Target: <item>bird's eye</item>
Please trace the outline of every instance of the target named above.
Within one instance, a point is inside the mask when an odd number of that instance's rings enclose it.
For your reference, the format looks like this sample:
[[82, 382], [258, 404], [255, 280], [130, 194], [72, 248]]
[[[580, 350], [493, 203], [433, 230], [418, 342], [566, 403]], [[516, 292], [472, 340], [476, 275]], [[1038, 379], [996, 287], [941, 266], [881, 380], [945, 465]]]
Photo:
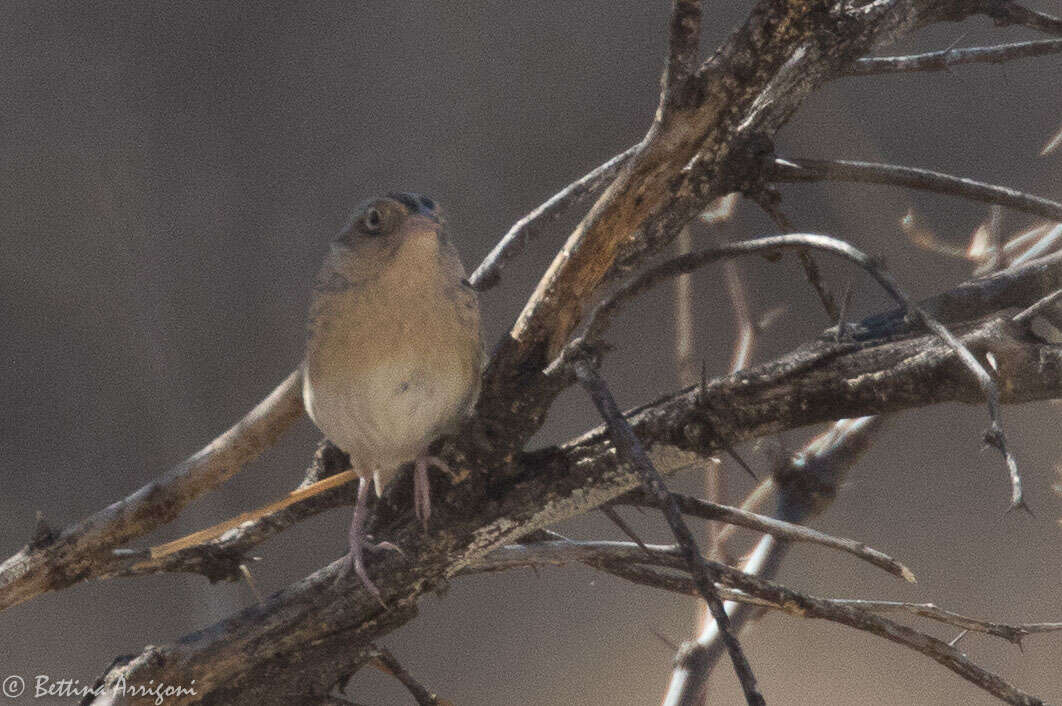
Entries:
[[420, 202], [423, 207], [429, 211], [435, 210], [435, 202], [431, 198], [422, 196], [420, 198]]
[[383, 219], [379, 210], [374, 207], [367, 209], [362, 219], [365, 231], [371, 234], [377, 234], [381, 231]]

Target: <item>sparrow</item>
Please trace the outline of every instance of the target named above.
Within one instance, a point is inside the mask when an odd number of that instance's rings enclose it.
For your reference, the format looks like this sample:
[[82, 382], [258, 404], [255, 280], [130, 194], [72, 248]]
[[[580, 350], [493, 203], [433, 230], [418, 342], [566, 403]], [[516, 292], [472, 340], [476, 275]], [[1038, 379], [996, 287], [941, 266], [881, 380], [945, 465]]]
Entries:
[[303, 366], [303, 398], [308, 415], [328, 439], [348, 455], [359, 482], [343, 576], [353, 568], [364, 586], [382, 602], [379, 591], [364, 569], [365, 549], [397, 549], [391, 542], [368, 543], [364, 528], [371, 483], [378, 495], [405, 462], [414, 461], [414, 511], [426, 531], [431, 509], [427, 468], [433, 466], [450, 473], [447, 463], [427, 453], [431, 441], [452, 431], [473, 406], [478, 396], [482, 361], [479, 305], [456, 250], [446, 236], [438, 207], [431, 198], [413, 193], [392, 193], [362, 204], [334, 241], [314, 284], [308, 319], [308, 339]]

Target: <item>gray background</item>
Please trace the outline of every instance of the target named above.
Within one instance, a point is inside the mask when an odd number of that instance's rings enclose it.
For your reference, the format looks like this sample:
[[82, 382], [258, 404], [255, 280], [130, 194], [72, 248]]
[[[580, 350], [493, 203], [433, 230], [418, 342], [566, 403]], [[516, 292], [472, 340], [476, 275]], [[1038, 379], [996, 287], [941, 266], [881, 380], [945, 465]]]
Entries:
[[[586, 0], [582, 2], [4, 3], [0, 8], [0, 397], [0, 552], [7, 557], [26, 542], [38, 509], [57, 527], [81, 518], [147, 482], [238, 419], [297, 363], [309, 284], [329, 241], [352, 207], [367, 196], [396, 189], [423, 190], [444, 204], [458, 245], [471, 269], [515, 218], [644, 134], [655, 106], [668, 2]], [[1059, 501], [1050, 488], [1062, 450], [1059, 407], [1040, 403], [1005, 410], [1036, 518], [1004, 514], [1009, 492], [999, 457], [978, 451], [985, 410], [949, 405], [898, 415], [817, 528], [867, 541], [909, 563], [921, 581], [910, 587], [848, 557], [811, 547], [794, 550], [782, 579], [820, 594], [930, 600], [971, 615], [1010, 621], [1062, 620]], [[419, 620], [384, 640], [414, 674], [457, 704], [654, 703], [662, 692], [673, 653], [652, 632], [680, 642], [689, 633], [693, 603], [575, 568], [462, 579], [444, 598], [425, 598]], [[1058, 57], [936, 74], [837, 81], [815, 95], [778, 137], [780, 154], [885, 160], [955, 172], [1059, 198], [1062, 156], [1036, 157], [1062, 113]], [[254, 600], [245, 584], [210, 585], [200, 577], [164, 576], [84, 584], [0, 614], [0, 672], [93, 681], [115, 654], [134, 652], [210, 623]], [[989, 697], [920, 655], [831, 624], [771, 615], [745, 641], [770, 703], [991, 704]], [[877, 187], [787, 186], [785, 207], [800, 227], [841, 235], [886, 259], [911, 292], [924, 296], [965, 277], [966, 266], [910, 247], [895, 224], [910, 204], [947, 240], [960, 245], [987, 210], [965, 202]], [[636, 404], [676, 387], [666, 287], [618, 322], [606, 371], [624, 404]], [[298, 481], [319, 434], [305, 420], [263, 459], [142, 545], [206, 526], [284, 494]], [[784, 352], [828, 324], [793, 262], [742, 264], [758, 310], [786, 302], [790, 312], [760, 345], [758, 359]], [[343, 553], [346, 509], [303, 524], [262, 548], [254, 574], [264, 590], [277, 590]], [[1030, 637], [1023, 653], [1009, 644], [971, 635], [962, 644], [975, 659], [1048, 700], [1062, 700], [1062, 637]], [[509, 326], [565, 232], [566, 223], [505, 272], [504, 284], [482, 299], [490, 341]], [[697, 349], [713, 374], [724, 372], [734, 330], [718, 270], [696, 277]], [[925, 31], [903, 49], [979, 44], [1030, 36], [977, 21]], [[560, 400], [537, 442], [561, 441], [597, 423], [589, 404], [571, 392]], [[366, 704], [405, 703], [407, 695], [384, 675], [368, 669], [353, 680], [350, 693]], [[708, 3], [704, 46], [716, 47], [752, 3]], [[886, 300], [849, 268], [829, 263], [825, 269], [836, 289], [855, 279], [857, 315], [882, 308]], [[766, 234], [770, 226], [745, 205], [730, 238]], [[615, 530], [596, 517], [558, 528], [578, 537], [614, 536]], [[739, 698], [730, 669], [721, 669], [715, 691], [721, 704]], [[647, 538], [665, 539], [662, 523], [636, 520]], [[749, 488], [741, 473], [728, 467], [732, 493]], [[692, 489], [701, 482], [689, 473], [674, 484]], [[784, 442], [796, 448], [807, 435], [793, 432]], [[1031, 221], [1008, 214], [1011, 231]], [[955, 631], [919, 624], [948, 639]], [[744, 449], [762, 469], [763, 455]]]

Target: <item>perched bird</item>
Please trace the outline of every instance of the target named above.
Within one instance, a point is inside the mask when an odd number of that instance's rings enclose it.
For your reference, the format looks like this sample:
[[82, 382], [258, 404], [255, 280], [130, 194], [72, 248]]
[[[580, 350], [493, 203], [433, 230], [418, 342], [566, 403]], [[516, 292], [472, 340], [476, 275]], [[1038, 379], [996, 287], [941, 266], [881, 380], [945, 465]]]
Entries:
[[303, 367], [303, 397], [309, 416], [330, 441], [347, 453], [360, 480], [349, 537], [348, 571], [352, 566], [365, 586], [379, 599], [380, 593], [368, 577], [363, 560], [365, 549], [398, 549], [389, 543], [368, 544], [364, 528], [370, 482], [378, 495], [403, 463], [414, 461], [414, 509], [426, 530], [430, 511], [428, 466], [450, 472], [442, 460], [426, 454], [431, 441], [453, 429], [477, 400], [482, 354], [478, 297], [467, 281], [458, 253], [445, 235], [437, 205], [425, 195], [394, 193], [362, 204], [334, 242], [315, 283], [309, 314], [309, 335]]

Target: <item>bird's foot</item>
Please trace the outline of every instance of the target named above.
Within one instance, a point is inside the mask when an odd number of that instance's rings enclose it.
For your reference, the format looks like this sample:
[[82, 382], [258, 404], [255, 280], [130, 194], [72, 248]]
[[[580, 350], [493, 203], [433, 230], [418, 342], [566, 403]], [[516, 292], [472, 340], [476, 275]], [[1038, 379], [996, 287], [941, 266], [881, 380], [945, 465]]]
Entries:
[[352, 540], [349, 552], [344, 559], [344, 563], [337, 578], [337, 583], [345, 580], [352, 569], [363, 586], [386, 608], [386, 604], [379, 589], [369, 577], [365, 567], [364, 558], [365, 551], [373, 552], [386, 550], [396, 552], [404, 556], [404, 552], [397, 546], [390, 542], [384, 541], [375, 543], [367, 541], [363, 536], [356, 545]]
[[337, 583], [344, 580], [352, 568], [366, 589], [386, 608], [380, 591], [369, 577], [364, 564], [364, 555], [366, 548], [370, 551], [388, 550], [397, 552], [404, 555], [400, 548], [390, 542], [382, 542], [374, 543], [369, 541], [364, 529], [365, 518], [367, 513], [368, 495], [372, 480], [364, 477], [360, 479], [354, 513], [348, 535], [350, 551], [347, 555], [337, 578]]
[[421, 522], [424, 530], [427, 531], [431, 510], [430, 484], [427, 472], [428, 468], [433, 466], [453, 478], [454, 474], [447, 463], [439, 457], [427, 455], [422, 455], [416, 459], [414, 469], [414, 509], [416, 516]]

